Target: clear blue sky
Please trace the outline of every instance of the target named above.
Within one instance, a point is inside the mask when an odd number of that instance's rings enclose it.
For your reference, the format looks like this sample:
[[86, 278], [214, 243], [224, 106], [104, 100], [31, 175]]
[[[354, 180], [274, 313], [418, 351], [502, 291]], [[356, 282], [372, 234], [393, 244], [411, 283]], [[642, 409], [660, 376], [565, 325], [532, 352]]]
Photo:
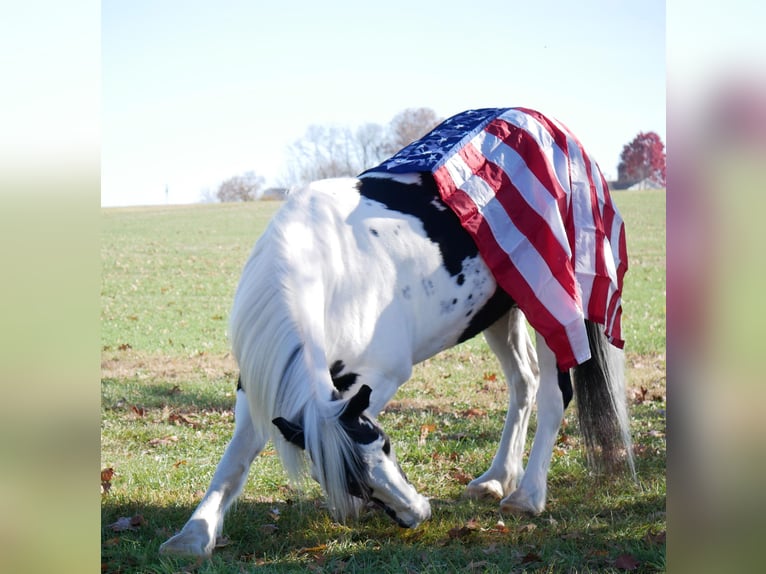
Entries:
[[595, 158], [608, 178], [614, 177], [621, 148], [640, 131], [655, 131], [665, 140], [665, 3], [657, 0], [629, 1], [604, 0], [513, 2], [506, 0], [459, 2], [448, 0], [364, 2], [354, 1], [309, 1], [278, 2], [231, 0], [219, 2], [179, 0], [102, 1], [102, 206], [164, 203], [167, 184], [170, 204], [198, 201], [204, 188], [214, 190], [223, 179], [252, 169], [274, 186], [286, 167], [286, 147], [300, 137], [310, 124], [357, 125], [366, 122], [388, 123], [396, 113], [407, 107], [430, 107], [444, 118], [467, 108], [524, 105], [557, 117], [571, 128]]

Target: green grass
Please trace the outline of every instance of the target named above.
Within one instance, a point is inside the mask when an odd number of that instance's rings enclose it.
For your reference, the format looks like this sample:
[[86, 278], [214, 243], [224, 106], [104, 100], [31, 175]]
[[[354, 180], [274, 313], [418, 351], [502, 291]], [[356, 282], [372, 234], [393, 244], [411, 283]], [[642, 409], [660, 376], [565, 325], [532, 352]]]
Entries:
[[[379, 420], [391, 435], [403, 468], [421, 492], [432, 498], [433, 518], [414, 531], [400, 529], [381, 513], [373, 511], [346, 525], [335, 524], [322, 506], [321, 492], [311, 484], [302, 493], [290, 487], [270, 445], [256, 461], [243, 495], [228, 516], [223, 532], [231, 542], [200, 563], [158, 557], [158, 546], [183, 525], [198, 502], [231, 435], [236, 366], [229, 355], [225, 333], [229, 307], [241, 267], [277, 203], [104, 210], [102, 256], [102, 468], [114, 467], [111, 490], [102, 495], [102, 570], [106, 572], [306, 572], [506, 572], [617, 571], [621, 554], [636, 559], [638, 573], [665, 570], [665, 365], [665, 257], [664, 192], [617, 192], [614, 197], [626, 222], [631, 261], [625, 285], [623, 328], [627, 341], [632, 421], [641, 488], [624, 479], [611, 480], [593, 478], [585, 467], [573, 409], [569, 411], [550, 469], [548, 509], [539, 517], [501, 516], [496, 503], [469, 501], [461, 497], [466, 481], [487, 469], [500, 435], [507, 397], [497, 364], [481, 336], [421, 364]], [[114, 532], [110, 527], [119, 517], [144, 517], [135, 531]], [[424, 441], [418, 442], [423, 428], [432, 429]]]

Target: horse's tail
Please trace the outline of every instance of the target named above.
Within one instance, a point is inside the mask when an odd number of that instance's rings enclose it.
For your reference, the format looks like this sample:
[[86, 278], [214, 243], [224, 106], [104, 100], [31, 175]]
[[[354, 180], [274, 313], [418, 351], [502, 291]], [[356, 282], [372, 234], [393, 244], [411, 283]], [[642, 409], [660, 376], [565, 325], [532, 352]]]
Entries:
[[608, 342], [601, 326], [590, 321], [586, 321], [586, 328], [590, 346], [591, 358], [573, 369], [572, 373], [578, 408], [579, 423], [585, 446], [588, 463], [596, 471], [615, 472], [627, 466], [633, 478], [636, 476], [632, 453], [632, 447], [627, 406], [624, 372], [624, 354]]

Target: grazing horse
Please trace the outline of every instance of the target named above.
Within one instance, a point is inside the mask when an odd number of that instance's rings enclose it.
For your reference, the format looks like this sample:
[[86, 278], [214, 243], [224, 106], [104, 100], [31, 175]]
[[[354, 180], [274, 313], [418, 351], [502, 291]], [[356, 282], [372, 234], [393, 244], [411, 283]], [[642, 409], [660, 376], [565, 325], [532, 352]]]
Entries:
[[[398, 174], [370, 172], [359, 177], [319, 181], [290, 194], [259, 240], [243, 270], [231, 312], [230, 339], [240, 372], [236, 396], [234, 432], [205, 495], [183, 529], [160, 547], [163, 553], [209, 556], [222, 529], [225, 512], [240, 493], [253, 460], [271, 438], [288, 473], [296, 479], [309, 470], [322, 487], [331, 513], [339, 520], [352, 516], [369, 503], [379, 507], [402, 527], [416, 527], [432, 515], [428, 499], [416, 491], [397, 462], [392, 444], [376, 417], [411, 374], [413, 365], [483, 332], [504, 373], [510, 396], [502, 437], [489, 469], [466, 486], [468, 496], [500, 499], [501, 511], [538, 514], [545, 508], [547, 474], [557, 433], [566, 407], [573, 394], [577, 397], [581, 429], [590, 460], [615, 465], [626, 456], [632, 471], [621, 352], [608, 342], [601, 326], [583, 319], [591, 358], [571, 368], [559, 369], [560, 361], [538, 331], [533, 345], [521, 307], [498, 283], [470, 234], [441, 197], [433, 174], [426, 172]], [[536, 399], [537, 427], [526, 467], [522, 463], [528, 423]]]

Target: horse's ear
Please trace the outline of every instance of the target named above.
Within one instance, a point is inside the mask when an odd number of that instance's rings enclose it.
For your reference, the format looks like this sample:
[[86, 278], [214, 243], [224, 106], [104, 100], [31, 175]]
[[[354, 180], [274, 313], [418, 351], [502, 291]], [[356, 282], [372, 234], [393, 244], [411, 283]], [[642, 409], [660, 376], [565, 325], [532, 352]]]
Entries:
[[362, 385], [359, 390], [349, 401], [341, 416], [344, 419], [356, 419], [362, 414], [364, 410], [368, 408], [370, 403], [371, 388], [367, 385]]
[[303, 429], [300, 425], [291, 422], [281, 417], [273, 419], [273, 423], [280, 431], [287, 441], [305, 451], [305, 437]]

